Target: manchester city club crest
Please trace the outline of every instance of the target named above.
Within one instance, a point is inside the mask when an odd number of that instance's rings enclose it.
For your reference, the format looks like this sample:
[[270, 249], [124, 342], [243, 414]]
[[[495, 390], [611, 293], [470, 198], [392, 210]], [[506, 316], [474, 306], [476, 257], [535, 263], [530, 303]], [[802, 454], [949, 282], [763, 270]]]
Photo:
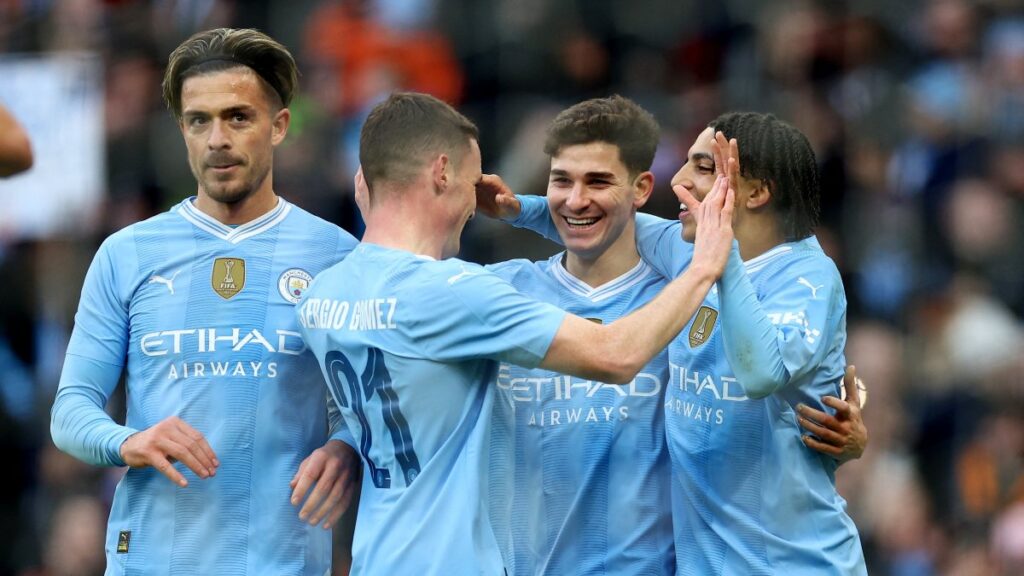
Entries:
[[245, 260], [238, 258], [216, 258], [214, 262], [211, 280], [213, 290], [224, 299], [229, 299], [236, 295], [244, 288], [245, 280]]
[[696, 313], [688, 335], [689, 344], [692, 349], [705, 344], [710, 337], [718, 317], [718, 311], [707, 306], [702, 305]]
[[303, 293], [307, 290], [312, 279], [311, 275], [301, 269], [295, 268], [284, 271], [280, 277], [278, 285], [281, 296], [286, 300], [294, 304], [298, 303]]

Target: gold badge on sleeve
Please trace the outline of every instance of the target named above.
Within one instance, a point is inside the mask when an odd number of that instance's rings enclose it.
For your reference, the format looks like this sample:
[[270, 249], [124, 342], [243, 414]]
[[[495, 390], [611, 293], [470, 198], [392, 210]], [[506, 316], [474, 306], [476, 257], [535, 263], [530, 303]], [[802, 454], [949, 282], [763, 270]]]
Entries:
[[690, 347], [694, 348], [704, 344], [710, 338], [718, 316], [718, 311], [703, 304], [696, 313], [689, 332], [688, 337]]
[[238, 258], [216, 258], [214, 262], [211, 280], [213, 290], [220, 296], [225, 299], [229, 299], [236, 295], [244, 288], [245, 280], [245, 260]]

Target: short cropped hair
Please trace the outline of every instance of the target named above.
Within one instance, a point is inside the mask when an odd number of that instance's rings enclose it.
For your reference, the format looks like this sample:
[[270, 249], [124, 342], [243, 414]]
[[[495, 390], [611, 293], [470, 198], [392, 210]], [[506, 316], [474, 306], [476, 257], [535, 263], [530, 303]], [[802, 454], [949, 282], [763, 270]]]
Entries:
[[258, 30], [219, 28], [196, 33], [171, 52], [162, 85], [164, 101], [177, 119], [181, 118], [181, 92], [184, 81], [192, 76], [244, 66], [253, 70], [267, 85], [271, 94], [279, 98], [281, 107], [288, 107], [296, 90], [298, 73], [294, 58], [284, 46]]
[[799, 240], [811, 236], [814, 228], [818, 223], [820, 211], [820, 187], [817, 161], [812, 148], [805, 135], [793, 126], [770, 114], [751, 112], [731, 112], [720, 116], [708, 124], [710, 128], [723, 133], [727, 139], [737, 139], [740, 155], [741, 176], [764, 181], [771, 193], [774, 210], [782, 219], [783, 231], [788, 241]]
[[617, 95], [587, 100], [574, 105], [558, 114], [548, 129], [544, 150], [549, 156], [555, 156], [566, 146], [596, 142], [604, 142], [618, 147], [621, 160], [632, 176], [650, 170], [658, 144], [660, 127], [652, 115], [630, 99]]
[[398, 92], [373, 108], [361, 130], [359, 156], [365, 180], [372, 193], [374, 184], [381, 181], [407, 183], [427, 159], [439, 154], [447, 154], [456, 167], [469, 150], [471, 140], [478, 140], [478, 130], [474, 123], [446, 103], [425, 93]]

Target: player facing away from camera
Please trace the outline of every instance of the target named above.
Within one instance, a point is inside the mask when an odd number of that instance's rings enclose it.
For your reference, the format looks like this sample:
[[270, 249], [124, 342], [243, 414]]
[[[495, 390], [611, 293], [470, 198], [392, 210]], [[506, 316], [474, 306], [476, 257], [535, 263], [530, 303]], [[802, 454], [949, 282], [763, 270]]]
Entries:
[[[857, 530], [845, 512], [845, 501], [835, 492], [834, 473], [838, 463], [858, 454], [833, 434], [846, 428], [826, 412], [826, 405], [852, 415], [859, 426], [859, 410], [835, 397], [844, 372], [845, 296], [836, 266], [822, 251], [811, 231], [817, 219], [819, 196], [816, 162], [806, 138], [793, 127], [767, 114], [724, 114], [709, 125], [689, 150], [687, 161], [673, 179], [673, 186], [684, 207], [677, 222], [642, 214], [637, 215], [637, 245], [644, 260], [668, 278], [685, 269], [691, 257], [690, 248], [677, 242], [680, 235], [689, 240], [696, 228], [687, 206], [706, 196], [720, 176], [731, 166], [730, 182], [738, 183], [734, 224], [738, 243], [725, 272], [682, 334], [669, 345], [671, 379], [664, 405], [672, 467], [672, 508], [678, 574], [864, 574], [865, 567]], [[516, 204], [513, 223], [553, 236], [550, 220], [539, 198], [506, 195], [505, 204]], [[835, 444], [800, 436], [800, 425]], [[846, 391], [857, 390], [849, 371]], [[829, 423], [826, 430], [806, 417]], [[801, 441], [819, 452], [806, 451]], [[716, 130], [725, 133], [716, 141]]]
[[[514, 570], [515, 575], [566, 574], [673, 574], [675, 567], [670, 505], [670, 463], [665, 439], [663, 401], [669, 378], [667, 352], [661, 351], [624, 387], [539, 368], [527, 368], [504, 362], [499, 367], [495, 427], [510, 424], [515, 436], [512, 470], [492, 470], [492, 483], [510, 480]], [[668, 282], [641, 260], [635, 244], [634, 216], [652, 192], [654, 178], [649, 169], [659, 141], [659, 126], [653, 117], [630, 99], [614, 96], [584, 101], [561, 112], [549, 128], [544, 151], [551, 156], [546, 205], [566, 250], [543, 261], [513, 260], [488, 267], [522, 293], [598, 323], [608, 324], [649, 302]]]
[[[299, 209], [273, 193], [272, 152], [286, 135], [296, 74], [293, 58], [284, 47], [258, 31], [217, 29], [193, 36], [172, 52], [164, 82], [165, 99], [180, 125], [199, 192], [165, 213], [116, 232], [103, 243], [88, 272], [51, 417], [51, 433], [56, 446], [91, 464], [130, 467], [116, 489], [106, 537], [107, 574], [298, 574], [321, 576], [331, 568], [331, 531], [325, 530], [345, 508], [348, 464], [358, 462], [335, 412], [331, 419], [317, 364], [300, 337], [293, 307], [314, 275], [348, 254], [357, 243], [348, 233]], [[113, 421], [103, 409], [122, 372], [126, 374], [127, 420], [124, 426]], [[316, 485], [299, 514], [293, 504], [302, 502], [311, 485]], [[328, 439], [328, 419], [335, 423], [335, 435]]]
[[317, 276], [296, 312], [304, 336], [320, 362], [328, 384], [365, 464], [353, 550], [353, 572], [383, 574], [502, 574], [507, 568], [508, 526], [492, 520], [491, 507], [507, 506], [509, 497], [491, 490], [490, 456], [508, 454], [507, 439], [491, 431], [499, 360], [606, 382], [627, 383], [677, 334], [715, 280], [732, 243], [730, 191], [724, 176], [699, 209], [693, 264], [645, 307], [609, 325], [600, 325], [524, 296], [486, 268], [456, 259], [462, 227], [473, 215], [482, 170], [475, 125], [446, 104], [425, 94], [395, 94], [372, 110], [362, 130], [359, 152], [368, 195], [359, 202], [367, 225], [363, 241], [346, 259]]

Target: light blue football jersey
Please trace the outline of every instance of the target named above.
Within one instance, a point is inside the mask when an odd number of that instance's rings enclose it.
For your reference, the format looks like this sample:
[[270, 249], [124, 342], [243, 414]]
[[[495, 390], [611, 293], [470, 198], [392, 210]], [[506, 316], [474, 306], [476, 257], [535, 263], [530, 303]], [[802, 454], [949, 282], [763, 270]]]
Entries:
[[[838, 395], [845, 366], [845, 296], [836, 267], [813, 238], [780, 246], [746, 263], [747, 290], [730, 289], [730, 297], [746, 301], [725, 311], [734, 326], [747, 322], [757, 326], [772, 324], [777, 370], [782, 372], [783, 385], [764, 398], [749, 399], [729, 363], [729, 355], [742, 361], [745, 356], [723, 337], [719, 281], [693, 319], [669, 347], [670, 385], [665, 398], [666, 429], [672, 464], [672, 504], [678, 574], [709, 575], [754, 574], [866, 574], [858, 532], [845, 511], [845, 502], [834, 490], [835, 459], [805, 448], [794, 409], [798, 402], [829, 412], [819, 399], [824, 395]], [[693, 245], [681, 241], [681, 223], [638, 213], [636, 236], [641, 255], [656, 271], [669, 278], [677, 277], [692, 261]], [[552, 240], [558, 240], [542, 197], [518, 196], [523, 210], [513, 225], [532, 229]], [[734, 275], [728, 285], [734, 287], [736, 268], [743, 268], [735, 252], [729, 263]], [[762, 323], [741, 315], [749, 311], [762, 315]], [[752, 357], [761, 360], [766, 354], [758, 352]]]
[[[512, 478], [511, 519], [515, 575], [673, 574], [675, 569], [670, 501], [670, 464], [665, 440], [663, 402], [668, 380], [667, 351], [655, 357], [630, 384], [621, 386], [590, 381], [541, 369], [529, 369], [503, 362], [499, 369], [495, 421], [509, 423], [515, 437], [513, 469], [493, 473]], [[487, 267], [526, 295], [550, 303], [579, 316], [607, 324], [646, 304], [665, 286], [665, 280], [642, 261], [627, 273], [594, 289], [570, 274], [563, 265], [564, 252], [544, 261], [515, 260]]]
[[316, 356], [365, 466], [353, 547], [353, 573], [437, 575], [504, 574], [509, 540], [507, 521], [508, 478], [491, 478], [492, 457], [509, 460], [511, 452], [507, 436], [491, 430], [499, 360], [535, 368], [543, 359], [566, 313], [558, 308], [525, 297], [499, 277], [480, 266], [454, 259], [440, 261], [364, 242], [343, 261], [318, 275], [297, 310], [302, 332]]
[[[183, 489], [152, 468], [130, 469], [118, 485], [109, 519], [106, 542], [107, 574], [325, 575], [331, 568], [331, 532], [302, 523], [291, 503], [289, 482], [303, 459], [328, 440], [327, 399], [316, 363], [300, 336], [294, 313], [295, 305], [314, 275], [345, 256], [357, 243], [348, 233], [280, 199], [274, 210], [247, 224], [231, 228], [198, 211], [189, 198], [168, 212], [116, 232], [101, 245], [86, 278], [65, 365], [94, 366], [102, 375], [103, 386], [63, 376], [51, 417], [56, 444], [93, 464], [123, 465], [117, 449], [125, 437], [175, 414], [203, 434], [221, 462], [214, 477], [202, 480], [179, 463], [175, 465], [190, 483]], [[122, 369], [126, 370], [127, 425], [115, 425], [102, 411]]]
[[[845, 366], [846, 299], [838, 271], [813, 236], [801, 241], [786, 243], [742, 264], [735, 249], [730, 267], [681, 334], [669, 346], [671, 381], [665, 400], [666, 425], [673, 472], [672, 498], [678, 573], [695, 575], [770, 574], [809, 575], [866, 573], [858, 532], [835, 489], [835, 459], [804, 447], [795, 409], [799, 402], [829, 412], [819, 399], [825, 395], [838, 396]], [[734, 367], [747, 358], [768, 364], [766, 352], [737, 349], [736, 337], [723, 333], [725, 314], [741, 315], [728, 319], [733, 327], [752, 325], [758, 315], [765, 317], [767, 347], [775, 347], [781, 386], [773, 389], [758, 388], [756, 395]], [[680, 232], [680, 223], [638, 216], [639, 251], [665, 275], [677, 275], [688, 263], [675, 248]], [[745, 273], [750, 282], [736, 280]], [[732, 287], [743, 284], [748, 292]]]

